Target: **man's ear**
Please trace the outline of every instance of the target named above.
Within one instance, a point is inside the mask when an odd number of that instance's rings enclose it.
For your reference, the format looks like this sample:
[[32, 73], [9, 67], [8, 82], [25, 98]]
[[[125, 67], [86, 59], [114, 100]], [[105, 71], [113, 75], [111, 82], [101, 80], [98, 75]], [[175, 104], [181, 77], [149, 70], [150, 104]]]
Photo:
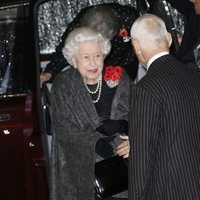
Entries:
[[169, 48], [170, 47], [172, 43], [172, 38], [171, 33], [168, 32], [167, 36], [168, 44]]
[[140, 42], [136, 40], [132, 40], [132, 44], [134, 48], [135, 53], [138, 59], [141, 64], [146, 65], [146, 61], [147, 63], [146, 58], [146, 57], [144, 53], [144, 51], [140, 43], [138, 43]]
[[132, 44], [136, 55], [139, 56], [141, 55], [141, 48], [140, 43], [136, 40], [132, 40]]

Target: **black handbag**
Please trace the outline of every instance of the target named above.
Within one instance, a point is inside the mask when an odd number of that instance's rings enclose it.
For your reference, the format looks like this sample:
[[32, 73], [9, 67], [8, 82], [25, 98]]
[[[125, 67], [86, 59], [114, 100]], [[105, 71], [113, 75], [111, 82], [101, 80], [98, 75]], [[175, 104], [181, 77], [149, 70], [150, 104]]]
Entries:
[[119, 193], [124, 191], [128, 189], [128, 160], [123, 158], [119, 156], [115, 156], [110, 158], [109, 158], [96, 163], [95, 166], [95, 191], [97, 196], [102, 199]]

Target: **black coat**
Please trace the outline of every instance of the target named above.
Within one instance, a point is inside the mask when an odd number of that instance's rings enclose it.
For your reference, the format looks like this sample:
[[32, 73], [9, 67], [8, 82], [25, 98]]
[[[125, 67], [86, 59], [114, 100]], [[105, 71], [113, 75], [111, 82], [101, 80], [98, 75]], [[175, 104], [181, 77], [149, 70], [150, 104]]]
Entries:
[[[94, 166], [96, 158], [95, 153], [95, 146], [98, 139], [104, 137], [106, 137], [96, 131], [101, 122], [91, 98], [91, 97], [85, 86], [82, 78], [78, 70], [71, 67], [57, 76], [52, 87], [52, 102], [51, 106], [52, 112], [53, 134], [52, 143], [51, 174], [51, 181], [50, 186], [51, 200], [95, 200], [94, 189]], [[128, 116], [130, 98], [131, 84], [131, 80], [124, 72], [116, 90], [112, 103], [110, 118], [116, 120], [123, 119], [127, 120]]]
[[136, 85], [132, 97], [133, 101], [130, 110], [129, 124], [130, 128], [129, 133], [131, 149], [129, 159], [129, 200], [195, 200], [200, 199], [200, 121], [200, 78], [199, 74], [186, 66], [182, 64], [170, 55], [166, 55], [159, 58], [152, 63], [146, 74]]

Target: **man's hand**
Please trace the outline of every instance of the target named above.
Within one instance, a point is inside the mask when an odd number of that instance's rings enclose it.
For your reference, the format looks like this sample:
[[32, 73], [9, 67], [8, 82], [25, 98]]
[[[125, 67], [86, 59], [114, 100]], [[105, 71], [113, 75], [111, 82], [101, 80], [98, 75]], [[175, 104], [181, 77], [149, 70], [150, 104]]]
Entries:
[[40, 76], [40, 87], [42, 87], [43, 83], [44, 83], [49, 80], [51, 80], [49, 79], [53, 76], [49, 73], [42, 73]]

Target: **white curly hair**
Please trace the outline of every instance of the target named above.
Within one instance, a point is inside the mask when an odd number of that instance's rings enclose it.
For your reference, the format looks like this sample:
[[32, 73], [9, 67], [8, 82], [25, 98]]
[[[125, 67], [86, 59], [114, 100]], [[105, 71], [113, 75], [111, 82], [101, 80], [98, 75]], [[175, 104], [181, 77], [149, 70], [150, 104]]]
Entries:
[[111, 49], [111, 44], [109, 39], [108, 39], [95, 29], [87, 27], [80, 27], [70, 32], [65, 41], [64, 48], [63, 46], [62, 52], [64, 56], [67, 60], [70, 65], [74, 65], [73, 58], [79, 47], [79, 44], [83, 42], [90, 41], [94, 41], [99, 43], [104, 58], [108, 55]]

